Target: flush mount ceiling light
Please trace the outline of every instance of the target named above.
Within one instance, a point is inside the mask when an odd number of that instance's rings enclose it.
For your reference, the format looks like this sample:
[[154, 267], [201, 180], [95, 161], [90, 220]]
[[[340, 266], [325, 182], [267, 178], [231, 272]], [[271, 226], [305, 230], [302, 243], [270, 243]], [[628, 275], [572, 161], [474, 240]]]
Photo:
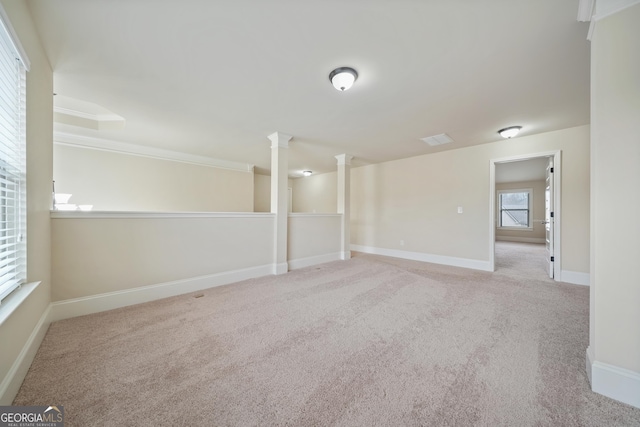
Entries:
[[522, 126], [513, 126], [505, 128], [504, 128], [498, 131], [498, 132], [502, 137], [507, 138], [511, 138], [516, 136], [522, 128]]
[[312, 173], [312, 171], [308, 170], [306, 170], [301, 173], [306, 177], [310, 176]]
[[344, 91], [349, 89], [353, 84], [357, 78], [358, 74], [355, 69], [348, 67], [340, 67], [335, 69], [329, 74], [329, 78], [333, 85], [337, 90]]

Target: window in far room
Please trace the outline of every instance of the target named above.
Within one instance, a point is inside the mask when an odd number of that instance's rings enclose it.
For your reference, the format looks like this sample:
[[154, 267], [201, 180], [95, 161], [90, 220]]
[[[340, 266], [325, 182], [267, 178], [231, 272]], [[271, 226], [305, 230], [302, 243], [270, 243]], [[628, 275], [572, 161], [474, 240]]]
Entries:
[[529, 230], [533, 229], [531, 217], [531, 213], [532, 189], [516, 189], [514, 190], [502, 190], [497, 192], [498, 208], [498, 228], [507, 229]]

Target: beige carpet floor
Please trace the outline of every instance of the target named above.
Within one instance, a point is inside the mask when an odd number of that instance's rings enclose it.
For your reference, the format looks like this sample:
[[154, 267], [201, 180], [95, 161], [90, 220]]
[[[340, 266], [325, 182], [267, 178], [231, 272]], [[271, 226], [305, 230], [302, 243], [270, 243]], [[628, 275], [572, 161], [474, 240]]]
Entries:
[[496, 272], [502, 275], [513, 277], [520, 276], [540, 280], [546, 280], [553, 283], [553, 279], [550, 279], [548, 274], [547, 251], [544, 244], [537, 244], [501, 241], [496, 243], [495, 250], [495, 266]]
[[533, 259], [522, 252], [540, 248], [500, 244], [497, 272], [490, 273], [356, 253], [353, 259], [293, 271], [286, 275], [259, 278], [196, 293], [53, 323], [13, 404], [63, 404], [68, 426], [438, 426], [640, 426], [640, 411], [591, 392], [585, 373], [585, 350], [588, 343], [588, 287], [549, 281], [542, 270], [540, 277], [527, 272], [536, 270]]

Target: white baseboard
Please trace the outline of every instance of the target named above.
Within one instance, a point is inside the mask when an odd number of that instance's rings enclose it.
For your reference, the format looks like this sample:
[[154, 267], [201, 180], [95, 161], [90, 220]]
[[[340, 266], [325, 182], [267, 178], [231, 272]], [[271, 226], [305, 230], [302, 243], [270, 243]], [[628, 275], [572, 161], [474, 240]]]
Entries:
[[340, 253], [340, 259], [343, 260], [347, 260], [351, 259], [351, 251], [344, 251]]
[[341, 258], [341, 253], [339, 252], [309, 257], [298, 259], [288, 261], [289, 269], [293, 270], [324, 263], [340, 260]]
[[495, 239], [497, 241], [519, 242], [524, 243], [531, 243], [542, 244], [546, 243], [546, 242], [545, 238], [536, 238], [522, 237], [500, 236], [496, 236]]
[[51, 321], [56, 321], [64, 319], [123, 307], [210, 288], [228, 284], [248, 279], [272, 274], [273, 268], [271, 264], [186, 279], [96, 295], [51, 303]]
[[466, 268], [485, 271], [491, 271], [489, 261], [484, 261], [446, 256], [436, 255], [426, 253], [405, 251], [357, 245], [351, 245], [351, 250], [366, 253], [393, 257], [440, 264]]
[[573, 284], [588, 286], [590, 286], [590, 274], [588, 273], [568, 271], [566, 270], [561, 270], [560, 275], [560, 281]]
[[48, 329], [50, 322], [50, 318], [51, 304], [43, 313], [31, 334], [0, 385], [0, 405], [6, 406], [11, 405], [16, 395], [41, 344]]
[[591, 348], [591, 346], [588, 346], [586, 350], [586, 368], [587, 374], [590, 384], [592, 384], [592, 368], [594, 357], [593, 352]]
[[287, 262], [284, 263], [274, 264], [271, 267], [271, 269], [270, 274], [277, 275], [286, 274], [289, 270], [289, 266]]
[[[612, 365], [596, 361], [591, 364], [591, 385], [592, 391], [635, 407], [640, 409], [640, 373], [632, 371]], [[587, 358], [592, 357], [587, 350]]]

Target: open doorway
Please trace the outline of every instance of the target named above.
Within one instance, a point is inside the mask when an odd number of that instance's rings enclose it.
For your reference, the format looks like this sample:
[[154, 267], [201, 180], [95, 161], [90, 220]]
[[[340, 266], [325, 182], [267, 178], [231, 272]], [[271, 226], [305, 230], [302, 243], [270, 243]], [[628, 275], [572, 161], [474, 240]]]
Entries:
[[490, 166], [491, 193], [490, 198], [490, 267], [492, 271], [507, 270], [516, 274], [559, 280], [560, 264], [560, 151], [496, 159], [491, 159]]

